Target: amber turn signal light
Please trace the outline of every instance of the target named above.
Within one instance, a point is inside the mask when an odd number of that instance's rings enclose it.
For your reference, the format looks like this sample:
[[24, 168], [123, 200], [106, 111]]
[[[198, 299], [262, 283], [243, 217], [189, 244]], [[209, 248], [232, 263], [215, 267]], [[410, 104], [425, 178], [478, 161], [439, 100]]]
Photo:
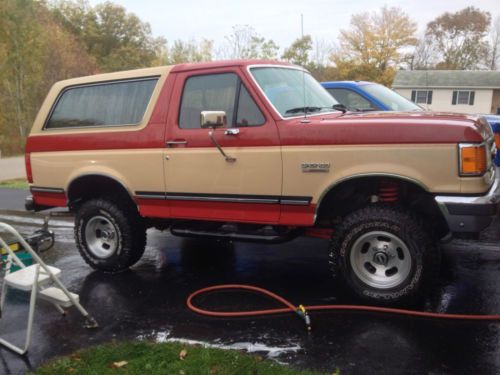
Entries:
[[460, 145], [460, 174], [463, 176], [476, 176], [481, 175], [485, 173], [487, 169], [486, 145]]

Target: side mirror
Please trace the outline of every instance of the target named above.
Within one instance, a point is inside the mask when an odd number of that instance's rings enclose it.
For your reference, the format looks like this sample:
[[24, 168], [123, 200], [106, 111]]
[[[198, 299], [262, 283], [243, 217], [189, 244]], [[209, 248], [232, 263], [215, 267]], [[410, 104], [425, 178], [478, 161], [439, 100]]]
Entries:
[[223, 127], [227, 125], [226, 111], [201, 111], [200, 119], [201, 121], [201, 128], [214, 128]]

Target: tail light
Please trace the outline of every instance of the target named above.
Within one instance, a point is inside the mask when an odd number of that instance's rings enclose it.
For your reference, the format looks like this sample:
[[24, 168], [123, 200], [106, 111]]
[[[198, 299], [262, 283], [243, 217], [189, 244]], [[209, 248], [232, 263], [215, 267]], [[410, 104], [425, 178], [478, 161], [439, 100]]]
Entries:
[[460, 162], [460, 176], [481, 176], [487, 171], [488, 165], [486, 144], [459, 144]]
[[495, 133], [495, 144], [497, 149], [500, 149], [500, 133]]
[[25, 164], [26, 172], [28, 183], [33, 183], [32, 169], [31, 166], [31, 154], [27, 152], [26, 154], [25, 152]]

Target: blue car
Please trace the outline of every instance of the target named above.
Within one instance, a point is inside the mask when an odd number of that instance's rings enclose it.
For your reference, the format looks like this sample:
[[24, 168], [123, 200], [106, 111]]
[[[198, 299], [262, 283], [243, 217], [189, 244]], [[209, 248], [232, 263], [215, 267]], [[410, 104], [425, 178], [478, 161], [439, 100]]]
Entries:
[[495, 143], [497, 148], [497, 152], [495, 158], [495, 164], [500, 167], [500, 115], [483, 115], [486, 119], [492, 128], [493, 131], [495, 135]]
[[[334, 81], [330, 82], [322, 82], [321, 84], [339, 103], [343, 105], [350, 111], [422, 111], [423, 108], [392, 90], [382, 85], [376, 83], [364, 81]], [[497, 149], [495, 160], [495, 165], [500, 166], [500, 135], [500, 116], [496, 115], [483, 115], [490, 125], [495, 135], [495, 141]]]
[[320, 84], [340, 103], [344, 105], [349, 111], [423, 111], [421, 107], [390, 89], [382, 85], [376, 83], [363, 81], [338, 81], [334, 82], [324, 82]]

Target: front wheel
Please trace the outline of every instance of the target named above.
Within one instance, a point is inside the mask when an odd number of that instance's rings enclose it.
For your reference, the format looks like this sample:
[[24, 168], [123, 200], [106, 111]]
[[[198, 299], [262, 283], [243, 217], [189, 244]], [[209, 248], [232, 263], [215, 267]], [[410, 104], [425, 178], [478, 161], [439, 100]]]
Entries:
[[120, 272], [130, 267], [138, 261], [144, 253], [146, 241], [146, 229], [135, 209], [126, 204], [119, 204], [110, 199], [99, 198], [87, 201], [78, 210], [75, 219], [75, 236], [78, 249], [85, 262], [95, 269], [107, 272]]
[[435, 245], [419, 221], [412, 215], [396, 207], [382, 206], [370, 206], [351, 213], [334, 232], [330, 246], [330, 262], [334, 276], [340, 276], [352, 291], [366, 301], [387, 304], [400, 304], [414, 301], [423, 293], [434, 277], [438, 267], [439, 253]]

